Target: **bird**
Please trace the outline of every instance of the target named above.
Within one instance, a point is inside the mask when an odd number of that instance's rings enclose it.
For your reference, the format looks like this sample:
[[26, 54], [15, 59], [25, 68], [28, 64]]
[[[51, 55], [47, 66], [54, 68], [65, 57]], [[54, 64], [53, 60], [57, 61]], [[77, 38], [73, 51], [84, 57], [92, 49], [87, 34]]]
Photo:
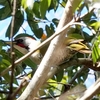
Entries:
[[[41, 44], [41, 43], [45, 37], [45, 35], [42, 39], [41, 37], [41, 40], [37, 40], [37, 39], [29, 35], [25, 35], [19, 34], [21, 35], [17, 35], [14, 39], [13, 44], [14, 48], [20, 52], [25, 55], [26, 54], [34, 49]], [[48, 47], [48, 45], [46, 45], [45, 48], [44, 48], [40, 50], [35, 51], [29, 58], [36, 64], [39, 65]], [[5, 41], [6, 44], [10, 46], [11, 46], [11, 41]]]
[[[31, 51], [41, 44], [42, 42], [46, 37], [42, 38], [40, 39], [42, 40], [37, 40], [37, 39], [29, 35], [19, 35], [17, 36], [16, 37], [14, 41], [13, 40], [14, 46], [14, 48], [21, 52], [23, 54], [25, 54]], [[79, 39], [71, 38], [66, 37], [65, 41], [66, 47], [73, 51], [79, 52], [82, 53], [91, 53], [91, 51], [89, 51], [89, 49], [86, 45], [82, 43], [83, 39]], [[30, 58], [35, 64], [39, 65], [43, 57], [44, 56], [47, 49], [49, 45], [47, 45], [45, 46], [39, 50], [35, 51], [30, 57]], [[10, 44], [10, 42], [5, 42], [8, 44]]]

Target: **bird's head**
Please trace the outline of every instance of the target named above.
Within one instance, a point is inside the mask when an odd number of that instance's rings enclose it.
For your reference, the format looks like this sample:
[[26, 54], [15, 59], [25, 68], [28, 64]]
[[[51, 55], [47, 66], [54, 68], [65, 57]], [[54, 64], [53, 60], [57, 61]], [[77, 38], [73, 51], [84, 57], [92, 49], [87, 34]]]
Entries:
[[[15, 50], [16, 49], [19, 51], [24, 54], [28, 53], [28, 52], [33, 50], [42, 42], [40, 41], [35, 39], [35, 38], [28, 36], [22, 36], [18, 37], [15, 37], [15, 40], [13, 42]], [[38, 50], [34, 52], [30, 57], [33, 62], [37, 64], [39, 64], [41, 60], [41, 56], [42, 58], [40, 51], [41, 50]], [[10, 45], [12, 43], [10, 42], [5, 42]]]
[[16, 46], [17, 45], [21, 47], [24, 48], [29, 51], [30, 51], [36, 48], [41, 42], [36, 40], [35, 38], [27, 36], [23, 37], [15, 38], [14, 42]]

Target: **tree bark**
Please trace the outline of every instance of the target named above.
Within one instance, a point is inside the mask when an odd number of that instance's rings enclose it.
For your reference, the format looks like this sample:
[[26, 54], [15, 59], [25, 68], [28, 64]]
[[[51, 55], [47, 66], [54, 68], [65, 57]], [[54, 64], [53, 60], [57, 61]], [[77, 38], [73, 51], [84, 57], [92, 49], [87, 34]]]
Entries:
[[76, 100], [91, 100], [93, 96], [97, 94], [98, 93], [100, 93], [100, 77], [93, 85], [84, 92], [83, 91], [83, 95]]

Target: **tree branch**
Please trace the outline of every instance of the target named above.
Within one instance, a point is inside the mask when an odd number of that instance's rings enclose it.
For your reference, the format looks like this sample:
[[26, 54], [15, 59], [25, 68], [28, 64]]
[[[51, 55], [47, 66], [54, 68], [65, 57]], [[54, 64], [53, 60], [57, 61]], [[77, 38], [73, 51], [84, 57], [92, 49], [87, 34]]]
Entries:
[[12, 18], [11, 27], [11, 31], [10, 36], [11, 34], [10, 38], [11, 36], [11, 58], [12, 62], [11, 75], [10, 86], [10, 90], [9, 94], [7, 98], [7, 100], [11, 100], [12, 99], [13, 100], [15, 98], [12, 97], [11, 99], [11, 95], [13, 92], [13, 87], [14, 73], [14, 68], [15, 64], [14, 63], [15, 57], [15, 53], [12, 51], [14, 50], [13, 43], [13, 39], [14, 27], [15, 21], [16, 7], [16, 0], [14, 0], [13, 3], [13, 7]]
[[72, 59], [68, 61], [64, 62], [64, 63], [57, 67], [52, 68], [48, 74], [49, 74], [48, 77], [52, 76], [56, 73], [54, 72], [59, 73], [60, 73], [60, 71], [74, 65], [75, 66], [83, 66], [81, 65], [85, 66], [83, 67], [76, 73], [72, 79], [72, 80], [69, 81], [69, 84], [72, 84], [73, 82], [82, 71], [87, 68], [90, 68], [96, 71], [100, 71], [100, 67], [97, 67], [97, 66], [99, 62], [97, 62], [94, 66], [92, 59], [88, 58], [80, 58], [76, 59]]
[[77, 99], [78, 100], [88, 100], [92, 99], [93, 96], [100, 92], [100, 77], [91, 87], [84, 92], [82, 96]]
[[17, 97], [15, 96], [19, 93], [17, 92], [20, 92], [22, 88], [26, 86], [29, 82], [29, 80], [28, 76], [25, 76], [22, 80], [20, 86], [11, 94], [11, 98]]
[[[64, 30], [60, 35], [56, 37], [52, 40], [48, 49], [45, 55], [40, 64], [40, 65], [36, 71], [31, 81], [26, 88], [22, 94], [18, 99], [19, 100], [31, 100], [35, 97], [37, 92], [42, 85], [46, 82], [48, 78], [53, 77], [49, 75], [48, 76], [49, 70], [51, 73], [50, 69], [52, 69], [56, 67], [63, 59], [67, 57], [69, 52], [66, 53], [66, 45], [64, 44], [65, 36], [66, 32]], [[71, 21], [73, 17], [73, 11], [72, 11], [73, 9], [72, 8], [75, 2], [75, 0], [68, 0], [68, 1], [63, 14], [61, 19], [57, 28], [57, 30], [55, 34], [60, 30], [67, 24]], [[70, 22], [72, 23], [74, 21]]]
[[98, 62], [97, 61], [94, 65], [92, 59], [88, 58], [78, 58], [76, 59], [71, 59], [71, 61], [66, 61], [60, 65], [62, 69], [66, 68], [70, 66], [77, 65], [77, 66], [84, 65], [84, 67], [89, 68], [90, 68], [95, 71], [100, 71], [100, 67], [98, 67], [96, 66], [100, 63]]
[[83, 66], [80, 70], [76, 72], [72, 78], [68, 83], [71, 84], [74, 82], [75, 82], [75, 80], [81, 73], [81, 72], [85, 70], [86, 68]]

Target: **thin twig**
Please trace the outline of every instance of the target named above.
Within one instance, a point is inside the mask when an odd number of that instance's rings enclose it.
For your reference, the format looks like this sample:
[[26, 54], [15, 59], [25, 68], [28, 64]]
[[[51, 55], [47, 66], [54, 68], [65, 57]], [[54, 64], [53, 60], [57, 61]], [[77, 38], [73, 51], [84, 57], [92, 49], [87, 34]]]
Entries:
[[83, 66], [79, 71], [75, 73], [75, 74], [72, 78], [72, 79], [67, 83], [72, 84], [75, 80], [82, 72], [83, 71], [86, 69], [88, 69]]
[[25, 76], [22, 80], [22, 81], [19, 87], [11, 94], [11, 99], [13, 96], [13, 98], [20, 92], [22, 88], [26, 86], [29, 82], [30, 78], [29, 80], [28, 76]]
[[13, 98], [10, 97], [13, 92], [13, 87], [14, 73], [14, 65], [15, 67], [14, 60], [15, 57], [13, 56], [15, 55], [13, 51], [14, 50], [13, 43], [13, 38], [14, 28], [15, 20], [16, 6], [16, 0], [14, 0], [13, 3], [13, 9], [12, 16], [11, 29], [11, 35], [10, 33], [11, 37], [10, 35], [11, 39], [11, 56], [12, 62], [11, 75], [10, 88], [10, 92], [8, 96], [7, 100], [11, 100], [12, 99], [13, 100]]
[[7, 94], [9, 94], [9, 91], [1, 91], [0, 89], [0, 93]]

